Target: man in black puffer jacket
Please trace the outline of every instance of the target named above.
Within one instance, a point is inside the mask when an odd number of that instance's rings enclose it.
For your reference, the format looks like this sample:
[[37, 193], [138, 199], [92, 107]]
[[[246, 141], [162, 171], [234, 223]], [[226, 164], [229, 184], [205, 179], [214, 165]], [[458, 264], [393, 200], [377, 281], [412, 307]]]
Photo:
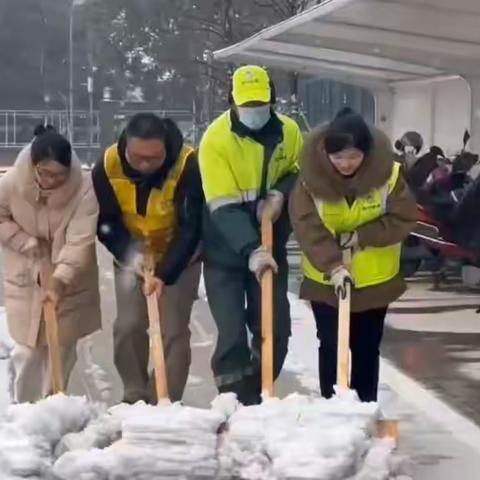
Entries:
[[[93, 169], [93, 181], [100, 207], [98, 237], [114, 257], [115, 284], [117, 304], [117, 317], [114, 327], [114, 353], [115, 363], [124, 385], [124, 401], [132, 404], [140, 400], [153, 401], [147, 368], [149, 359], [148, 316], [145, 296], [157, 291], [162, 318], [169, 392], [172, 402], [182, 399], [191, 360], [189, 322], [192, 306], [197, 294], [201, 266], [195, 254], [200, 241], [203, 195], [195, 149], [185, 145], [180, 131], [173, 121], [147, 113], [137, 115], [130, 120], [118, 143], [107, 149], [103, 157]], [[144, 255], [147, 244], [156, 261], [154, 282], [143, 283]]]

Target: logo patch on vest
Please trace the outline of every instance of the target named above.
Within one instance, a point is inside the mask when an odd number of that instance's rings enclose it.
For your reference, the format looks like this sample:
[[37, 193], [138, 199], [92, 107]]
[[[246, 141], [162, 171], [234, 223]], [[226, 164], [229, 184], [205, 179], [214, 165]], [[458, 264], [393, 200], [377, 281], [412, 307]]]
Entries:
[[371, 193], [364, 197], [362, 204], [362, 210], [365, 211], [381, 208], [381, 204], [378, 199], [376, 195]]
[[278, 163], [279, 162], [285, 161], [286, 159], [285, 147], [283, 143], [277, 147], [273, 161]]

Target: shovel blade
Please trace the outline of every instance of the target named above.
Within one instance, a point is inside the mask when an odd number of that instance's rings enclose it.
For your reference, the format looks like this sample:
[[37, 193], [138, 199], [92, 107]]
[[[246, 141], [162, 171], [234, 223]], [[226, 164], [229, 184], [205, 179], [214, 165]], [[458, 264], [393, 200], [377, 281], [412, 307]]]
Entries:
[[397, 420], [379, 420], [377, 423], [377, 437], [383, 439], [392, 439], [397, 445], [399, 437], [399, 424]]

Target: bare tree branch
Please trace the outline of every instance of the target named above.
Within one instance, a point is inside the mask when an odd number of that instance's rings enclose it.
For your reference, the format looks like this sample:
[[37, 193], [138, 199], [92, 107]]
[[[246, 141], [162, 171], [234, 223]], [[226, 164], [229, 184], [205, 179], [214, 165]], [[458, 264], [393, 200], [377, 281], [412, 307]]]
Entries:
[[287, 13], [282, 7], [278, 1], [272, 0], [261, 1], [259, 0], [253, 0], [254, 5], [255, 5], [261, 8], [267, 9], [271, 9], [275, 12], [282, 18], [286, 18], [288, 14]]
[[192, 33], [210, 33], [215, 35], [221, 40], [225, 41], [226, 39], [224, 32], [220, 30], [216, 30], [210, 27], [204, 27], [194, 28], [190, 29]]

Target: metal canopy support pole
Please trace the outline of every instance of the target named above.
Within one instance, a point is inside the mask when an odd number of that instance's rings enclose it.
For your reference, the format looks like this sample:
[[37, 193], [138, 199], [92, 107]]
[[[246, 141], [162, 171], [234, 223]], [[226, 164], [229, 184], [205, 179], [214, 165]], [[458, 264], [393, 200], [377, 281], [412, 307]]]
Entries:
[[74, 94], [73, 89], [74, 81], [73, 76], [74, 72], [74, 68], [73, 64], [74, 60], [73, 56], [74, 52], [73, 48], [74, 34], [73, 30], [74, 28], [74, 14], [76, 2], [73, 0], [70, 8], [69, 19], [69, 92], [68, 115], [68, 134], [70, 143], [73, 143], [74, 137], [74, 121], [73, 117], [74, 103]]
[[[430, 129], [430, 142], [427, 143], [430, 145], [436, 145], [437, 139], [437, 123], [438, 99], [437, 86], [436, 82], [432, 82], [430, 93], [431, 101], [431, 113], [430, 118], [431, 116]], [[438, 139], [439, 144], [441, 141], [441, 139]]]
[[385, 88], [377, 88], [372, 91], [375, 99], [375, 122], [376, 126], [386, 133], [390, 137], [392, 137], [393, 133], [394, 98], [394, 92], [393, 88], [387, 87]]
[[471, 77], [467, 79], [469, 84], [471, 93], [471, 133], [470, 150], [475, 153], [480, 153], [480, 77]]

